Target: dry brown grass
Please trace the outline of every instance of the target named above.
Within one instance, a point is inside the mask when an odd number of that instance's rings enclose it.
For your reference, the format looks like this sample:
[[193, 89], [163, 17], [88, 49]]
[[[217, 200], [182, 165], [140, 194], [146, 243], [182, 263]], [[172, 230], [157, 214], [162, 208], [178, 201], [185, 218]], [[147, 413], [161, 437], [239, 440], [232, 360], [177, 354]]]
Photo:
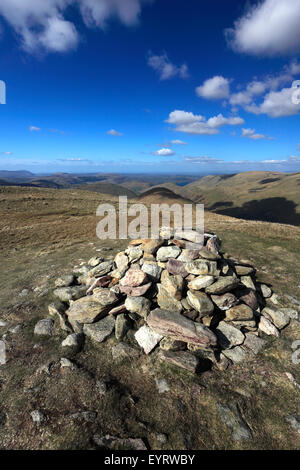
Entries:
[[[112, 360], [111, 351], [114, 339], [97, 346], [87, 341], [83, 351], [74, 358], [79, 367], [78, 372], [60, 371], [59, 359], [64, 354], [59, 346], [64, 335], [59, 329], [51, 340], [38, 340], [33, 334], [34, 323], [39, 319], [46, 317], [54, 280], [60, 274], [71, 271], [74, 266], [96, 254], [95, 249], [110, 248], [103, 256], [112, 256], [126, 246], [128, 241], [100, 241], [96, 236], [96, 207], [103, 202], [118, 202], [111, 197], [83, 191], [18, 188], [9, 188], [0, 191], [0, 245], [1, 267], [0, 278], [1, 318], [8, 320], [10, 326], [21, 322], [24, 326], [21, 334], [8, 336], [11, 347], [10, 363], [0, 368], [0, 409], [8, 415], [7, 425], [0, 429], [0, 449], [89, 449], [95, 447], [92, 440], [94, 434], [114, 434], [124, 437], [143, 437], [153, 449], [295, 449], [300, 447], [300, 438], [285, 421], [285, 415], [298, 412], [300, 405], [298, 390], [286, 379], [285, 372], [291, 372], [300, 384], [299, 369], [291, 361], [291, 344], [300, 334], [299, 325], [294, 323], [285, 330], [280, 340], [270, 341], [264, 354], [228, 371], [208, 373], [196, 377], [170, 366], [159, 366], [155, 360], [155, 355], [143, 356], [135, 363], [125, 360], [117, 364]], [[273, 285], [275, 291], [298, 296], [300, 230], [292, 226], [244, 221], [207, 212], [205, 226], [222, 237], [224, 250], [237, 257], [248, 258], [260, 269], [259, 277]], [[230, 431], [221, 423], [216, 410], [216, 402], [237, 402], [254, 434], [253, 440], [245, 443], [232, 442]], [[72, 413], [85, 410], [96, 411], [97, 417], [94, 423], [72, 421], [68, 416]], [[101, 377], [108, 378], [111, 384], [108, 394], [104, 399], [97, 395], [96, 380]], [[32, 423], [29, 414], [35, 408], [41, 409], [48, 418], [40, 429]], [[161, 396], [156, 389], [154, 377], [163, 377], [169, 382], [171, 391]], [[37, 373], [38, 367], [50, 360], [54, 361], [50, 376]], [[168, 434], [168, 444], [160, 445], [152, 435], [158, 432]], [[18, 295], [25, 288], [30, 290], [24, 298]], [[40, 286], [42, 294], [37, 294], [32, 290]]]

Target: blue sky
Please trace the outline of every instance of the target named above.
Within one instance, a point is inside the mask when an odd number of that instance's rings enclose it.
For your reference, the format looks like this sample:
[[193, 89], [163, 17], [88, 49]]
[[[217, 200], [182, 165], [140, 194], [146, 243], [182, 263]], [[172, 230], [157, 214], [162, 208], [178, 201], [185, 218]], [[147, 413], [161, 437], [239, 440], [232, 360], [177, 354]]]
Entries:
[[0, 169], [15, 170], [26, 169], [36, 173], [59, 172], [157, 172], [194, 174], [236, 172], [250, 170], [300, 171], [299, 98], [293, 82], [300, 79], [300, 0], [271, 0], [240, 2], [232, 0], [80, 0], [0, 0], [0, 79], [6, 83], [6, 105], [0, 105], [1, 140], [0, 145]]

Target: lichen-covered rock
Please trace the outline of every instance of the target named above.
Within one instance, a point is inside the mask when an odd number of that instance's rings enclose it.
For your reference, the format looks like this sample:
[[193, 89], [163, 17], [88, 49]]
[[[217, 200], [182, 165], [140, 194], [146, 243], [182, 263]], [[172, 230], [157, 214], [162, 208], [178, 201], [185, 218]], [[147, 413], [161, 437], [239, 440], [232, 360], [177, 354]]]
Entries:
[[150, 300], [142, 296], [138, 297], [127, 297], [125, 301], [125, 306], [128, 311], [132, 313], [135, 313], [142, 317], [146, 319], [150, 311], [151, 304]]
[[55, 280], [55, 287], [67, 287], [71, 286], [75, 279], [74, 275], [72, 274], [68, 275], [65, 275], [61, 276]]
[[258, 354], [262, 348], [266, 345], [266, 341], [263, 339], [255, 335], [250, 333], [246, 333], [245, 336], [245, 340], [243, 344], [243, 348], [247, 348], [248, 349], [254, 354]]
[[161, 284], [163, 288], [167, 291], [169, 295], [178, 300], [181, 300], [184, 283], [183, 277], [180, 275], [170, 275], [167, 270], [164, 270], [161, 277]]
[[194, 322], [186, 318], [182, 315], [176, 312], [173, 312], [156, 308], [158, 309], [153, 310], [147, 318], [147, 324], [155, 331], [163, 336], [169, 336], [175, 339], [185, 342], [193, 343], [203, 347], [204, 348], [208, 348], [216, 345], [217, 342], [215, 334], [209, 329], [203, 325]]
[[232, 433], [232, 439], [235, 441], [245, 441], [252, 439], [252, 434], [250, 429], [246, 422], [244, 421], [238, 408], [236, 404], [232, 403], [228, 405], [221, 404], [217, 404], [217, 409], [220, 417], [224, 424], [231, 429]]
[[167, 271], [171, 274], [176, 275], [180, 275], [184, 278], [190, 274], [186, 271], [185, 267], [185, 263], [176, 259], [170, 258], [167, 263], [166, 266]]
[[187, 262], [185, 268], [188, 273], [198, 275], [209, 275], [216, 276], [218, 275], [217, 264], [215, 261], [197, 260]]
[[67, 317], [65, 313], [66, 309], [66, 308], [65, 304], [59, 301], [54, 301], [53, 303], [49, 304], [48, 309], [50, 315], [53, 316], [57, 316], [59, 320], [60, 328], [65, 331], [69, 332], [71, 331], [71, 327], [68, 323]]
[[151, 281], [159, 282], [161, 276], [162, 270], [162, 268], [155, 262], [144, 262], [142, 266], [142, 269], [146, 274]]
[[6, 364], [7, 360], [6, 349], [6, 345], [4, 341], [2, 340], [0, 340], [0, 365], [2, 365]]
[[224, 355], [234, 363], [238, 363], [242, 362], [246, 360], [248, 356], [246, 350], [239, 346], [237, 346], [231, 349], [225, 349], [223, 352]]
[[121, 314], [116, 317], [115, 326], [115, 336], [117, 340], [121, 340], [126, 334], [130, 328], [130, 322], [126, 314]]
[[260, 319], [258, 326], [259, 330], [260, 330], [266, 334], [269, 335], [277, 337], [281, 336], [278, 330], [274, 324], [269, 320], [263, 316], [261, 316]]
[[34, 334], [36, 335], [43, 336], [52, 336], [54, 333], [54, 323], [52, 319], [42, 319], [36, 323], [34, 330]]
[[149, 354], [157, 345], [163, 337], [164, 336], [156, 332], [148, 326], [147, 325], [143, 325], [135, 334], [135, 338], [137, 342], [143, 350], [144, 350], [145, 354]]
[[180, 312], [182, 311], [182, 304], [179, 299], [178, 301], [174, 295], [175, 294], [170, 294], [168, 290], [163, 287], [162, 285], [158, 285], [159, 291], [157, 297], [157, 302], [159, 306], [163, 309], [169, 309], [173, 311]]
[[270, 298], [272, 295], [272, 291], [270, 287], [269, 287], [265, 284], [260, 284], [259, 287], [262, 294], [264, 298]]
[[68, 335], [62, 342], [61, 345], [63, 348], [67, 347], [72, 348], [78, 351], [80, 350], [83, 344], [84, 339], [84, 335], [76, 333]]
[[236, 305], [239, 302], [235, 295], [231, 293], [226, 293], [222, 295], [211, 295], [212, 300], [217, 306], [220, 310], [225, 311]]
[[123, 439], [118, 437], [107, 435], [103, 436], [95, 435], [93, 439], [96, 445], [98, 445], [101, 449], [120, 450], [148, 450], [142, 439], [136, 438], [125, 438]]
[[109, 261], [102, 262], [88, 272], [89, 277], [95, 277], [95, 278], [103, 276], [107, 274], [112, 270], [113, 266], [113, 261], [109, 260]]
[[253, 281], [251, 276], [241, 276], [241, 280], [242, 284], [243, 284], [250, 289], [252, 289], [254, 291], [256, 290], [255, 285]]
[[128, 256], [130, 264], [131, 263], [138, 261], [143, 255], [143, 251], [141, 247], [139, 246], [131, 246], [126, 250], [125, 251], [125, 252]]
[[207, 276], [203, 275], [205, 276], [199, 276], [194, 279], [188, 283], [188, 288], [192, 290], [199, 290], [204, 289], [214, 283], [215, 278], [212, 276]]
[[227, 276], [225, 277], [221, 277], [214, 283], [208, 287], [206, 289], [206, 293], [211, 294], [220, 295], [228, 292], [232, 290], [236, 287], [237, 287], [239, 283], [238, 279], [232, 276]]
[[234, 321], [232, 322], [239, 321], [246, 321], [253, 320], [254, 318], [254, 313], [252, 309], [248, 306], [243, 304], [241, 304], [232, 307], [226, 311], [226, 316], [225, 320], [228, 321]]
[[84, 324], [83, 329], [84, 334], [94, 341], [100, 343], [104, 341], [105, 339], [111, 335], [115, 327], [115, 320], [113, 316], [107, 316], [101, 320], [96, 323], [90, 324]]
[[216, 329], [216, 333], [218, 340], [218, 342], [223, 349], [227, 349], [236, 346], [240, 345], [244, 342], [245, 338], [244, 334], [237, 328], [223, 321], [221, 321]]
[[172, 258], [176, 259], [179, 255], [181, 253], [181, 249], [179, 247], [175, 246], [169, 246], [165, 247], [162, 247], [158, 249], [156, 256], [157, 261], [161, 261], [162, 262], [167, 261], [171, 258]]
[[61, 287], [54, 290], [53, 293], [60, 301], [64, 302], [68, 302], [72, 300], [77, 300], [82, 297], [86, 295], [86, 287], [84, 286], [74, 286], [72, 287]]
[[267, 307], [265, 307], [262, 311], [262, 315], [272, 322], [276, 327], [280, 330], [287, 326], [290, 322], [290, 317], [285, 313], [279, 310], [277, 310]]
[[189, 290], [187, 293], [187, 299], [189, 303], [195, 310], [199, 312], [201, 316], [210, 315], [214, 312], [214, 306], [209, 297], [203, 292]]
[[191, 242], [201, 244], [203, 245], [203, 234], [194, 230], [188, 229], [190, 230], [182, 230], [176, 229], [174, 234], [174, 238], [186, 240]]
[[117, 268], [120, 272], [124, 274], [126, 271], [129, 265], [129, 261], [128, 256], [124, 253], [126, 252], [120, 252], [115, 256], [114, 261], [115, 263]]
[[103, 306], [111, 306], [115, 304], [118, 300], [117, 296], [112, 290], [104, 288], [98, 288], [94, 289], [92, 298], [93, 300], [98, 302]]
[[78, 300], [73, 302], [70, 306], [70, 308], [66, 311], [69, 321], [76, 321], [79, 323], [92, 323], [98, 319], [106, 313], [108, 307], [103, 305], [98, 301], [94, 300], [92, 296], [87, 296], [89, 297], [84, 297]]
[[147, 275], [143, 270], [139, 269], [130, 268], [126, 273], [124, 277], [120, 282], [121, 287], [122, 286], [137, 287], [147, 283], [148, 277], [147, 279]]
[[164, 241], [163, 239], [151, 239], [143, 242], [142, 246], [144, 251], [144, 253], [151, 254], [155, 254], [159, 248], [163, 245]]
[[137, 287], [125, 286], [120, 286], [120, 292], [127, 295], [132, 297], [136, 297], [143, 296], [148, 291], [152, 284], [151, 282], [148, 283]]
[[237, 275], [242, 276], [246, 276], [251, 274], [254, 273], [254, 268], [250, 266], [236, 265], [234, 267], [237, 274]]
[[198, 367], [199, 360], [195, 355], [187, 351], [176, 351], [178, 352], [170, 351], [166, 351], [160, 350], [158, 357], [161, 361], [164, 361], [194, 373], [197, 371], [197, 365]]
[[160, 343], [160, 348], [167, 351], [176, 351], [185, 350], [187, 346], [187, 345], [185, 342], [177, 340], [175, 340], [169, 337], [166, 337], [162, 339]]

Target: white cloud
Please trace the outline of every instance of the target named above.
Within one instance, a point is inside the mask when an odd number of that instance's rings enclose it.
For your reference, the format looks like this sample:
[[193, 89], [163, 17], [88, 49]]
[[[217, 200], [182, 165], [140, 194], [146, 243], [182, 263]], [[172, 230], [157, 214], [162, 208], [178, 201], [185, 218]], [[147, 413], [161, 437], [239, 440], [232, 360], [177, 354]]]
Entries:
[[[271, 117], [279, 117], [299, 114], [300, 106], [294, 103], [292, 99], [293, 93], [296, 93], [296, 88], [292, 87], [295, 75], [300, 72], [300, 63], [293, 61], [289, 65], [285, 66], [281, 72], [275, 75], [269, 75], [260, 80], [256, 78], [252, 81], [248, 83], [244, 89], [230, 95], [229, 101], [235, 111], [239, 105], [248, 112], [255, 114], [265, 114]], [[297, 98], [300, 98], [300, 93], [297, 91]], [[288, 87], [282, 87], [288, 83]]]
[[22, 46], [25, 50], [32, 53], [40, 50], [54, 52], [64, 52], [76, 47], [80, 39], [78, 31], [73, 23], [65, 19], [64, 15], [69, 5], [79, 9], [87, 27], [94, 27], [105, 28], [108, 20], [114, 17], [116, 17], [127, 26], [134, 25], [137, 21], [143, 4], [152, 0], [40, 0], [1, 0], [0, 7], [0, 14], [14, 29], [21, 40]]
[[232, 117], [226, 118], [221, 114], [217, 115], [208, 119], [207, 124], [208, 126], [213, 128], [217, 128], [221, 127], [225, 125], [231, 125], [233, 126], [240, 125], [244, 124], [244, 119], [243, 119], [239, 117]]
[[202, 115], [196, 115], [191, 112], [187, 112], [182, 110], [175, 110], [169, 114], [168, 118], [165, 122], [175, 125], [175, 130], [179, 132], [183, 132], [188, 134], [201, 135], [213, 135], [219, 133], [219, 128], [225, 125], [239, 125], [244, 124], [244, 120], [239, 117], [232, 117], [226, 118], [221, 114], [217, 115], [219, 116], [212, 117], [207, 120]]
[[90, 160], [83, 158], [69, 158], [65, 159], [58, 159], [58, 161], [63, 162], [84, 163], [91, 163]]
[[4, 151], [0, 153], [3, 155], [5, 155], [9, 156], [13, 154], [13, 152], [8, 151]]
[[197, 96], [202, 97], [208, 99], [221, 99], [228, 98], [230, 91], [230, 81], [222, 76], [215, 76], [209, 79], [208, 79], [200, 86], [196, 88], [196, 92]]
[[34, 126], [30, 126], [29, 129], [31, 132], [36, 132], [41, 130], [41, 128]]
[[256, 133], [255, 129], [243, 128], [242, 131], [242, 136], [253, 140], [259, 140], [266, 139], [267, 137], [266, 135], [262, 134], [260, 134]]
[[121, 136], [123, 135], [122, 133], [115, 130], [116, 129], [112, 129], [106, 132], [109, 135], [119, 137], [117, 136]]
[[175, 155], [175, 152], [172, 150], [168, 148], [163, 148], [153, 153], [153, 155], [160, 156], [170, 156]]
[[264, 98], [262, 103], [258, 104], [253, 104], [246, 107], [247, 111], [258, 115], [261, 114], [265, 114], [270, 117], [275, 118], [294, 115], [298, 114], [300, 110], [300, 104], [295, 104], [293, 101], [293, 94], [296, 90], [292, 88], [284, 88], [279, 91], [272, 91], [266, 94]]
[[172, 140], [171, 143], [173, 145], [187, 145], [187, 143], [181, 140], [175, 139], [177, 140]]
[[50, 18], [47, 22], [44, 32], [40, 34], [39, 40], [42, 46], [50, 51], [64, 52], [72, 49], [76, 48], [79, 39], [78, 34], [75, 27], [71, 22], [63, 20], [59, 18]]
[[[222, 99], [227, 98], [225, 103], [229, 102], [232, 107], [232, 112], [237, 112], [239, 106], [248, 112], [256, 115], [265, 114], [271, 117], [279, 117], [299, 114], [300, 105], [294, 104], [292, 97], [296, 90], [291, 87], [294, 80], [294, 76], [300, 73], [300, 63], [294, 61], [283, 68], [281, 72], [275, 75], [269, 75], [260, 80], [255, 78], [246, 85], [245, 88], [230, 94], [229, 80], [219, 76], [206, 80], [202, 86], [197, 88], [197, 94], [208, 99]], [[208, 120], [209, 127], [219, 127], [218, 123], [230, 124], [234, 125], [234, 123], [220, 115]], [[204, 128], [198, 124], [196, 128], [200, 130]], [[288, 83], [289, 87], [281, 88]], [[242, 123], [238, 120], [236, 124], [237, 125]], [[300, 98], [300, 93], [297, 93], [297, 97]]]
[[181, 125], [182, 124], [191, 124], [198, 121], [205, 121], [204, 117], [200, 115], [195, 115], [191, 112], [187, 112], [182, 110], [175, 110], [169, 114], [169, 118], [165, 121], [171, 124]]
[[216, 158], [206, 156], [203, 156], [199, 157], [185, 157], [184, 160], [191, 163], [196, 164], [206, 164], [219, 163], [223, 163], [224, 161], [224, 160]]
[[262, 94], [266, 91], [267, 85], [267, 84], [262, 81], [254, 80], [253, 81], [249, 83], [244, 91], [236, 92], [238, 93], [233, 93], [230, 97], [229, 101], [232, 106], [244, 106], [250, 103], [254, 97]]
[[264, 171], [268, 169], [282, 171], [298, 171], [298, 166], [300, 169], [300, 157], [291, 156], [287, 158], [281, 159], [252, 160], [246, 160], [228, 161], [220, 158], [214, 157], [205, 156], [195, 157], [186, 156], [182, 160], [188, 164], [208, 166], [206, 167], [209, 168], [215, 167], [220, 171], [220, 165], [222, 165], [222, 169], [225, 169], [233, 171], [248, 171], [259, 170]]
[[189, 76], [188, 69], [187, 65], [185, 64], [178, 66], [172, 63], [165, 52], [163, 55], [154, 55], [150, 53], [148, 60], [148, 65], [158, 73], [160, 80], [167, 80], [172, 78], [177, 77], [185, 79]]
[[227, 36], [232, 47], [239, 52], [255, 55], [266, 55], [271, 56], [289, 54], [295, 54], [300, 52], [300, 0], [263, 0], [248, 10], [245, 15], [236, 21], [233, 28], [226, 31]]

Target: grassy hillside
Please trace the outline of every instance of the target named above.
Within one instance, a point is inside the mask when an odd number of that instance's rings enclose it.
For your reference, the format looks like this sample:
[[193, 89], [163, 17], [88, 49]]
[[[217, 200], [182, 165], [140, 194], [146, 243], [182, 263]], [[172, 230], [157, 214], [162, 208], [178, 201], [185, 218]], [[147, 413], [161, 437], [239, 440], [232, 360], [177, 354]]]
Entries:
[[[214, 371], [195, 376], [170, 366], [158, 366], [152, 358], [143, 355], [137, 364], [127, 359], [115, 360], [111, 354], [114, 338], [98, 345], [86, 342], [82, 351], [71, 358], [77, 366], [77, 370], [64, 370], [59, 367], [60, 358], [65, 354], [60, 345], [65, 336], [58, 327], [52, 338], [40, 339], [33, 334], [34, 323], [48, 316], [47, 306], [52, 300], [53, 281], [61, 274], [72, 272], [75, 265], [85, 264], [91, 256], [112, 257], [127, 246], [128, 240], [99, 240], [96, 236], [96, 207], [103, 202], [117, 203], [117, 197], [87, 191], [10, 187], [0, 189], [0, 247], [1, 269], [0, 278], [1, 318], [8, 326], [0, 328], [0, 334], [5, 334], [10, 327], [21, 325], [19, 333], [7, 333], [6, 338], [10, 355], [9, 362], [0, 368], [0, 411], [8, 417], [6, 426], [0, 428], [0, 447], [7, 449], [93, 449], [93, 436], [98, 433], [144, 438], [153, 449], [298, 449], [300, 444], [299, 436], [285, 420], [285, 416], [296, 413], [300, 405], [298, 388], [285, 376], [287, 371], [300, 383], [299, 367], [291, 362], [291, 343], [300, 337], [299, 323], [294, 320], [277, 341], [269, 340], [267, 349], [255, 358], [224, 371]], [[249, 259], [258, 269], [259, 280], [269, 283], [282, 298], [285, 306], [289, 305], [285, 293], [300, 298], [298, 291], [300, 259], [299, 251], [300, 229], [294, 226], [242, 220], [207, 212], [205, 222], [206, 227], [217, 232], [222, 239], [224, 251], [238, 258]], [[220, 421], [216, 408], [216, 402], [237, 404], [254, 435], [253, 441], [238, 443], [231, 440], [231, 431]], [[70, 418], [72, 414], [92, 410], [99, 417], [93, 422]], [[29, 418], [32, 409], [42, 409], [47, 420], [39, 427]], [[161, 379], [167, 380], [171, 391], [162, 394], [158, 393], [156, 381]], [[103, 379], [109, 383], [108, 392], [102, 397], [98, 391], [98, 381]], [[167, 434], [168, 441], [164, 445], [155, 438], [160, 433]], [[148, 195], [146, 204], [158, 201], [156, 192]], [[167, 202], [184, 202], [168, 193]]]
[[247, 172], [231, 175], [227, 175], [207, 176], [195, 182], [189, 184], [183, 187], [175, 187], [172, 184], [172, 190], [187, 198], [199, 203], [204, 203], [207, 210], [221, 214], [251, 220], [261, 220], [271, 222], [278, 222], [296, 225], [300, 226], [300, 173], [286, 174], [288, 173], [266, 172]]
[[93, 183], [89, 183], [82, 185], [73, 185], [72, 188], [86, 191], [94, 192], [116, 196], [127, 196], [128, 198], [132, 198], [137, 197], [136, 193], [129, 189], [121, 185], [105, 182], [97, 182]]
[[[51, 302], [54, 280], [61, 274], [72, 272], [75, 265], [85, 264], [91, 256], [112, 257], [127, 246], [128, 240], [99, 240], [96, 236], [96, 208], [100, 203], [107, 202], [117, 205], [117, 198], [96, 192], [12, 187], [0, 189], [0, 248], [1, 268], [0, 279], [1, 319], [7, 322], [7, 327], [0, 326], [0, 334], [6, 333], [8, 328], [21, 324], [19, 333], [7, 333], [6, 340], [9, 347], [10, 361], [0, 368], [0, 411], [8, 417], [7, 424], [0, 428], [0, 447], [7, 449], [93, 449], [93, 435], [99, 433], [144, 438], [153, 449], [298, 449], [300, 444], [299, 436], [285, 420], [285, 416], [297, 412], [300, 405], [298, 388], [285, 376], [287, 371], [300, 383], [299, 367], [291, 362], [291, 343], [300, 337], [299, 323], [294, 321], [284, 331], [280, 340], [269, 340], [268, 346], [262, 354], [226, 371], [214, 371], [195, 376], [170, 366], [157, 366], [150, 356], [143, 355], [137, 364], [127, 359], [115, 360], [111, 354], [114, 338], [98, 345], [86, 342], [82, 351], [71, 358], [77, 366], [77, 370], [64, 370], [59, 367], [60, 358], [65, 354], [60, 345], [65, 336], [58, 327], [53, 338], [39, 339], [33, 333], [34, 325], [39, 319], [48, 317], [47, 305]], [[299, 251], [300, 229], [294, 226], [242, 220], [207, 212], [205, 222], [206, 227], [217, 232], [222, 239], [224, 251], [238, 258], [249, 259], [258, 269], [259, 280], [269, 283], [282, 298], [285, 306], [289, 305], [285, 293], [300, 298], [298, 291], [300, 259]], [[237, 404], [254, 435], [253, 441], [238, 443], [231, 440], [231, 432], [219, 419], [216, 408], [216, 402]], [[70, 418], [74, 413], [93, 410], [99, 417], [93, 422]], [[39, 427], [29, 418], [32, 409], [42, 409], [47, 420]], [[161, 379], [167, 380], [171, 391], [162, 394], [158, 393], [156, 381]], [[98, 381], [103, 379], [110, 384], [105, 397], [98, 393]], [[155, 438], [160, 433], [166, 434], [169, 440], [164, 445]], [[158, 201], [155, 192], [148, 194], [146, 204]], [[167, 193], [167, 202], [185, 202]]]

